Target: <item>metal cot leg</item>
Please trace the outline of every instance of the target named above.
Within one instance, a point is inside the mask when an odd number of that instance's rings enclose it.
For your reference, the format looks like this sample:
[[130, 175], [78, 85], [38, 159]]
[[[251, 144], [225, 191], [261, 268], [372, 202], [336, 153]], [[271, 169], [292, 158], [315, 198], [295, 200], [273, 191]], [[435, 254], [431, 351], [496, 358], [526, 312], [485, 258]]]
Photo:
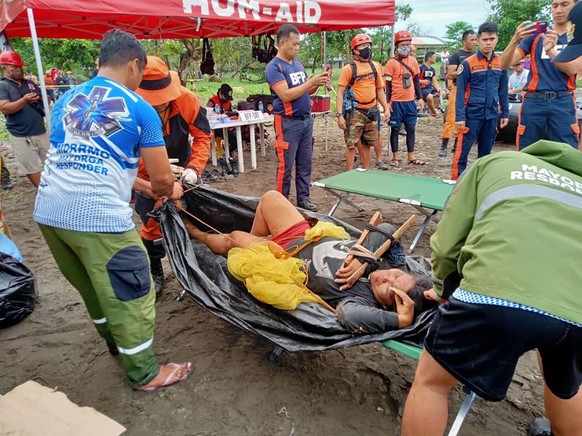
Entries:
[[426, 217], [422, 224], [413, 241], [408, 251], [410, 255], [414, 250], [420, 238], [424, 233], [429, 223], [432, 219], [437, 213], [438, 212], [437, 210], [433, 210], [433, 212], [429, 214], [424, 211], [420, 210], [427, 215], [426, 216]]
[[468, 393], [465, 397], [457, 415], [454, 421], [448, 434], [448, 436], [457, 436], [464, 421], [469, 411], [476, 396], [474, 392], [470, 391], [466, 388], [463, 389]]

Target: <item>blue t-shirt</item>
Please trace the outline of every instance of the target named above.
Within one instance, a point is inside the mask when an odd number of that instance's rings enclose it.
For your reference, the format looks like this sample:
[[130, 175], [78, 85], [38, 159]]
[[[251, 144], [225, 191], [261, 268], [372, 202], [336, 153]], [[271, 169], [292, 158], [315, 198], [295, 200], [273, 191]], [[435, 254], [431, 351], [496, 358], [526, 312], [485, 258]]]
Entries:
[[110, 79], [99, 76], [74, 88], [68, 92], [55, 103], [52, 114], [50, 145], [42, 174], [35, 205], [34, 218], [36, 222], [59, 228], [77, 231], [107, 233], [125, 232], [133, 228], [132, 210], [129, 206], [131, 190], [137, 174], [141, 147], [151, 147], [164, 146], [160, 118], [152, 107], [139, 96], [127, 88]]
[[[307, 75], [305, 69], [299, 60], [294, 59], [289, 63], [276, 56], [266, 67], [265, 73], [268, 84], [274, 94], [273, 87], [285, 80], [289, 88], [300, 86], [307, 81]], [[291, 102], [283, 103], [279, 97], [275, 95], [273, 106], [275, 114], [290, 116], [302, 116], [311, 112], [311, 103], [309, 93], [307, 91], [299, 97]]]
[[[535, 91], [553, 91], [557, 92], [564, 91], [571, 91], [575, 90], [575, 76], [569, 76], [558, 69], [550, 59], [543, 48], [543, 41], [540, 35], [530, 35], [522, 40], [518, 47], [524, 57], [530, 54], [530, 73], [524, 91], [532, 92]], [[555, 48], [559, 53], [568, 43], [568, 38], [566, 33], [559, 35]]]

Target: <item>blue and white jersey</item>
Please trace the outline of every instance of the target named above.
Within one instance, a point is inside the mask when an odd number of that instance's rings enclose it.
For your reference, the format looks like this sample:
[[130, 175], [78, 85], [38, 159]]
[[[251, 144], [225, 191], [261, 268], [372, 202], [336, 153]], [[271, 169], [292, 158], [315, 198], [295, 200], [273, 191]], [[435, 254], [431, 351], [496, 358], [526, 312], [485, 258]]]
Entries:
[[137, 175], [141, 147], [165, 146], [159, 117], [152, 106], [128, 88], [110, 79], [99, 76], [72, 89], [56, 102], [53, 109], [50, 140], [51, 144], [42, 174], [35, 205], [34, 218], [38, 223], [64, 229], [87, 232], [111, 233], [124, 232], [134, 228], [132, 220], [132, 210], [129, 206], [131, 190]]

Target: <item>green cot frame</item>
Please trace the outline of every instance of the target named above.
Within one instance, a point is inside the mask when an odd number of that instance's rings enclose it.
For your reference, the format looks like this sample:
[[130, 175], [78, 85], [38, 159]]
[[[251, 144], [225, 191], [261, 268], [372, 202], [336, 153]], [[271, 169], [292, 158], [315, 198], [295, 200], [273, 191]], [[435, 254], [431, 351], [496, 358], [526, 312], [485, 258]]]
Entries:
[[407, 252], [412, 253], [420, 238], [424, 233], [430, 221], [435, 218], [438, 211], [442, 211], [448, 198], [454, 187], [455, 182], [451, 180], [444, 180], [382, 171], [357, 169], [339, 174], [319, 181], [313, 182], [312, 186], [322, 187], [338, 198], [327, 215], [332, 216], [341, 203], [345, 202], [362, 213], [364, 209], [353, 202], [348, 198], [350, 194], [357, 194], [390, 201], [394, 201], [412, 206], [426, 217]]

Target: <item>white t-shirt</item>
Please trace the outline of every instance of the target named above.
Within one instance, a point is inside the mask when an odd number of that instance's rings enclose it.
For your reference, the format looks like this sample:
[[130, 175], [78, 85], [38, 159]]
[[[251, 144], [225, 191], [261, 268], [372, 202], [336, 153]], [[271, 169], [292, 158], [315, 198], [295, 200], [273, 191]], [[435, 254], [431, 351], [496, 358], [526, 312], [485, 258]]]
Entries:
[[517, 89], [521, 87], [526, 84], [529, 73], [529, 71], [524, 69], [519, 77], [516, 73], [515, 71], [510, 77], [508, 86], [509, 90], [512, 90]]

